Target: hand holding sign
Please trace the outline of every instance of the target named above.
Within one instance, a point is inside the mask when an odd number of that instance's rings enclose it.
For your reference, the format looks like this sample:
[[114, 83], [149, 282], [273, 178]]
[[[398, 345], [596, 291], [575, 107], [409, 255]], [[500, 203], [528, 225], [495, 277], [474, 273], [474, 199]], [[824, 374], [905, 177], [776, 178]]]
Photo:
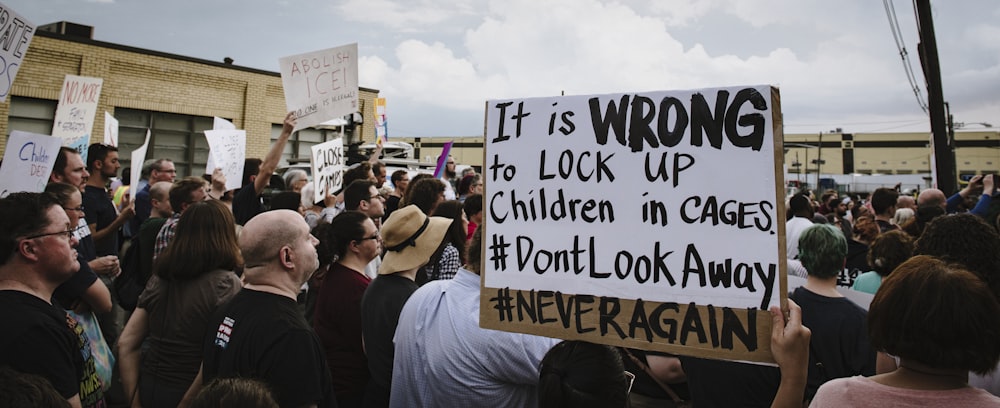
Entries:
[[241, 187], [243, 170], [245, 165], [246, 139], [246, 130], [206, 130], [205, 134], [208, 141], [215, 166], [222, 169], [225, 175], [226, 185], [226, 190], [236, 189]]

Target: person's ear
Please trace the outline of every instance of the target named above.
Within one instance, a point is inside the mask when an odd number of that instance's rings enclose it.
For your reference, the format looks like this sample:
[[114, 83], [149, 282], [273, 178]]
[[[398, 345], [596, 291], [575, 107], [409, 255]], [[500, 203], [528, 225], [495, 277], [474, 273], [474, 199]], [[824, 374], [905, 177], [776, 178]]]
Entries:
[[22, 240], [18, 245], [18, 252], [25, 258], [32, 261], [36, 261], [39, 259], [36, 253], [36, 248], [34, 244], [29, 240]]

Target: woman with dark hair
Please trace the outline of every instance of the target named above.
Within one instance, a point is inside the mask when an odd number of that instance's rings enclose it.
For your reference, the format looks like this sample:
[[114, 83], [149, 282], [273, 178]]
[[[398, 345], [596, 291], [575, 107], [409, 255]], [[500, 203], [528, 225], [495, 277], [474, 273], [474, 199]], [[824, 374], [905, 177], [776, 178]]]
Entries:
[[581, 341], [563, 341], [552, 347], [545, 355], [541, 362], [540, 368], [538, 394], [539, 407], [550, 408], [623, 408], [628, 406], [627, 402], [634, 375], [625, 371], [620, 355], [613, 347]]
[[258, 380], [250, 378], [236, 377], [232, 378], [216, 378], [203, 388], [192, 402], [190, 408], [230, 408], [234, 407], [249, 408], [279, 408], [268, 385]]
[[361, 299], [372, 280], [364, 272], [368, 263], [381, 253], [381, 237], [373, 221], [366, 215], [357, 211], [346, 211], [337, 215], [330, 224], [317, 227], [314, 234], [320, 242], [317, 249], [321, 270], [325, 271], [318, 287], [318, 294], [313, 316], [313, 327], [323, 345], [333, 381], [333, 387], [339, 407], [361, 407], [369, 378], [368, 363], [362, 341]]
[[854, 281], [853, 289], [859, 291], [872, 294], [876, 293], [882, 282], [895, 268], [910, 258], [914, 250], [913, 239], [906, 232], [895, 230], [880, 234], [871, 244], [867, 257], [867, 263], [873, 267], [871, 271], [863, 273]]
[[401, 208], [412, 204], [417, 206], [425, 215], [431, 215], [439, 204], [445, 200], [445, 186], [444, 182], [431, 176], [427, 177], [416, 176], [409, 185], [405, 198], [400, 204]]
[[[241, 288], [240, 278], [232, 271], [242, 266], [243, 261], [237, 241], [233, 213], [217, 200], [192, 203], [181, 216], [174, 236], [163, 253], [154, 261], [153, 274], [139, 299], [138, 304], [119, 340], [119, 366], [126, 395], [132, 405], [138, 402], [144, 407], [176, 407], [182, 400], [189, 387], [199, 374], [203, 352], [202, 345], [210, 318], [217, 308], [235, 295]], [[140, 347], [148, 337], [148, 348], [140, 357]]]
[[868, 335], [874, 348], [899, 358], [899, 368], [894, 371], [869, 377], [854, 377], [832, 380], [821, 387], [812, 402], [812, 407], [875, 406], [913, 407], [934, 406], [952, 406], [973, 407], [1000, 406], [1000, 398], [969, 385], [969, 372], [984, 374], [994, 370], [1000, 359], [1000, 304], [988, 286], [980, 279], [960, 266], [926, 256], [916, 256], [898, 267], [884, 282], [871, 303], [868, 316]]
[[[462, 203], [456, 200], [450, 200], [439, 204], [432, 215], [447, 218], [452, 220], [450, 227], [441, 246], [431, 258], [427, 265], [423, 267], [422, 271], [426, 276], [426, 281], [452, 279], [457, 273], [460, 267], [465, 264], [466, 254], [467, 221], [465, 217]], [[418, 280], [419, 284], [425, 283]]]

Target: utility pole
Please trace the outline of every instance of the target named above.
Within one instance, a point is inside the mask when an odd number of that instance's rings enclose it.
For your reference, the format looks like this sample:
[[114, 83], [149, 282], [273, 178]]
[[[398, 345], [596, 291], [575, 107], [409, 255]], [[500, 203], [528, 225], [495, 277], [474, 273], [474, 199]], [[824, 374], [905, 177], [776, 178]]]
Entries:
[[945, 113], [940, 67], [932, 16], [930, 0], [914, 0], [916, 10], [920, 42], [918, 46], [918, 50], [928, 91], [928, 104], [933, 140], [933, 145], [937, 178], [937, 188], [949, 195], [957, 191], [957, 181], [954, 148], [948, 134], [948, 119]]

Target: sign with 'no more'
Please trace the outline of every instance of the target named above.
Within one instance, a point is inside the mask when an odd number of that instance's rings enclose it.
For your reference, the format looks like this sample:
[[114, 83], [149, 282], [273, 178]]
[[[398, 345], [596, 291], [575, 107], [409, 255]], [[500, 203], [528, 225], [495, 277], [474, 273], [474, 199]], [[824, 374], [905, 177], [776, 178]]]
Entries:
[[782, 302], [785, 294], [784, 235], [780, 109], [778, 90], [768, 85], [711, 89], [497, 100], [486, 102], [485, 201], [487, 218], [483, 235], [483, 271], [480, 319], [482, 327], [697, 356], [773, 363], [769, 348], [771, 319], [767, 309]]

